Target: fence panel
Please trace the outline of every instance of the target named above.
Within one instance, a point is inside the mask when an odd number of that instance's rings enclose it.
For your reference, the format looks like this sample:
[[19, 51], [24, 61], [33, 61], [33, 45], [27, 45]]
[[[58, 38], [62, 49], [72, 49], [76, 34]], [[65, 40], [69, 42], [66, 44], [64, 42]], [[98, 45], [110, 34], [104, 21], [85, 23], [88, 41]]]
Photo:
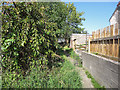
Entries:
[[118, 30], [118, 24], [114, 24], [116, 25], [111, 25], [106, 27], [102, 29], [100, 29], [96, 31], [92, 32], [92, 38], [90, 42], [90, 52], [94, 53], [97, 52], [100, 54], [112, 57], [115, 57], [120, 59], [120, 48], [119, 41], [120, 43], [120, 38]]

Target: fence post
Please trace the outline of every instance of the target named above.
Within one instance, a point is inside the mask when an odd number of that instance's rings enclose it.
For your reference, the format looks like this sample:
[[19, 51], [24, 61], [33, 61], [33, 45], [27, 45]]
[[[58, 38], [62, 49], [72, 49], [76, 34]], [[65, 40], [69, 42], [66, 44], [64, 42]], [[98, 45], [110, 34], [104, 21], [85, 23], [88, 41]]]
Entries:
[[115, 39], [113, 39], [113, 44], [112, 51], [113, 49], [112, 54], [113, 58], [115, 55], [115, 51], [114, 53], [115, 49], [114, 50], [115, 46]]
[[120, 39], [118, 39], [118, 58], [120, 61]]
[[88, 41], [88, 53], [90, 53], [90, 38]]
[[110, 36], [113, 36], [113, 25], [110, 25]]
[[91, 52], [97, 52], [104, 55], [109, 56], [116, 57], [120, 59], [120, 31], [119, 33], [120, 28], [120, 24], [114, 24], [116, 25], [111, 25], [104, 28], [100, 29], [95, 32], [96, 31], [92, 32], [92, 39], [94, 39], [88, 42], [89, 44], [89, 48], [88, 52], [90, 53]]

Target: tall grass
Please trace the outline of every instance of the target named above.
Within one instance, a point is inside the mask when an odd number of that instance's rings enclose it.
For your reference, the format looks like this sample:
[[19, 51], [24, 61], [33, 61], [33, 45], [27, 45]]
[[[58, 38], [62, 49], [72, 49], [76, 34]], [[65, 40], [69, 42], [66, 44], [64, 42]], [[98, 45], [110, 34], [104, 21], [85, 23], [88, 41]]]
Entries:
[[70, 57], [76, 60], [78, 64], [79, 67], [82, 67], [82, 61], [79, 55], [77, 54], [72, 50], [70, 53]]
[[[67, 57], [63, 55], [62, 59], [63, 58], [65, 60], [64, 63], [60, 63], [62, 64], [58, 67], [53, 67], [52, 70], [47, 69], [47, 66], [46, 69], [42, 70], [41, 70], [39, 66], [33, 67], [31, 70], [29, 75], [25, 76], [19, 75], [19, 79], [17, 78], [18, 76], [14, 76], [16, 75], [12, 73], [8, 71], [9, 72], [3, 73], [3, 81], [1, 82], [3, 82], [2, 86], [3, 84], [2, 88], [82, 88], [81, 79], [78, 73], [74, 70], [74, 66], [64, 57]], [[16, 77], [16, 79], [13, 78]]]
[[62, 67], [57, 75], [55, 74], [56, 75], [52, 75], [54, 74], [50, 75], [50, 78], [48, 82], [48, 87], [51, 88], [82, 88], [81, 79], [78, 73], [79, 72], [77, 72], [73, 69], [75, 69], [74, 66], [69, 62], [71, 61], [66, 60], [64, 64], [63, 63], [63, 67]]

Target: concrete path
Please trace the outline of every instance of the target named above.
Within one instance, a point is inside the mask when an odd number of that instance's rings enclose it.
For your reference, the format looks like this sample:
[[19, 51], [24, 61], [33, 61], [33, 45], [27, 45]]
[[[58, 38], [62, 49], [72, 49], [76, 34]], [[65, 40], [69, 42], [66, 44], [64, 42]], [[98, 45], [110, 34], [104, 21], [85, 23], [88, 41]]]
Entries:
[[91, 82], [91, 78], [90, 80], [85, 73], [85, 70], [81, 67], [76, 66], [76, 63], [77, 61], [69, 57], [67, 57], [68, 61], [69, 59], [71, 63], [75, 66], [75, 70], [79, 73], [82, 79], [82, 82], [83, 88], [94, 88], [94, 87]]

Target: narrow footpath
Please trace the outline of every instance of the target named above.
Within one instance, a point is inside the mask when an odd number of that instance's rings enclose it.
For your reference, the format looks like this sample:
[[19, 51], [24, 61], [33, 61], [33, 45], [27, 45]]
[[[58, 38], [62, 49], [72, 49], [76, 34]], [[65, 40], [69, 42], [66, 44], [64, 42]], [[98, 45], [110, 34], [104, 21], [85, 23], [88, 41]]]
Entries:
[[76, 65], [77, 63], [78, 62], [70, 57], [67, 57], [68, 60], [75, 66], [75, 70], [79, 73], [82, 79], [82, 82], [83, 88], [94, 88], [94, 85], [93, 87], [90, 77], [89, 79], [85, 73], [85, 70], [81, 67], [79, 67]]
[[81, 67], [76, 66], [76, 60], [72, 59], [71, 57], [67, 57], [68, 61], [69, 59], [71, 63], [75, 66], [75, 70], [79, 73], [82, 79], [82, 82], [83, 88], [94, 88], [94, 87], [91, 82], [91, 79], [87, 77], [86, 73], [85, 75], [85, 70]]

